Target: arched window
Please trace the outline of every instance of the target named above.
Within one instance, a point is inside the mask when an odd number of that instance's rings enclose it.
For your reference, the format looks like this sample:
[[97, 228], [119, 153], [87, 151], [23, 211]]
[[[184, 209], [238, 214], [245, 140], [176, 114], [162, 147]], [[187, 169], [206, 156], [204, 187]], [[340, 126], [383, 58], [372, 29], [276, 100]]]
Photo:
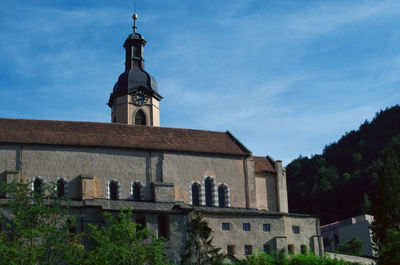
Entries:
[[205, 192], [206, 206], [212, 206], [213, 204], [213, 198], [214, 182], [212, 178], [211, 177], [207, 177], [205, 181]]
[[43, 181], [42, 179], [37, 177], [37, 178], [34, 179], [33, 186], [33, 190], [35, 194], [39, 194], [38, 195], [43, 193], [43, 186], [42, 188]]
[[119, 189], [118, 185], [119, 186], [117, 181], [113, 180], [109, 182], [109, 199], [112, 200], [117, 200], [119, 199], [119, 195], [118, 193]]
[[56, 184], [57, 192], [57, 197], [63, 197], [65, 194], [66, 185], [66, 181], [64, 179], [60, 178], [61, 179], [58, 179]]
[[135, 201], [141, 201], [142, 199], [141, 192], [142, 194], [141, 190], [142, 192], [142, 186], [140, 182], [134, 182], [132, 185], [132, 194], [133, 198], [131, 198]]
[[197, 206], [201, 205], [200, 204], [200, 184], [198, 183], [193, 183], [191, 187], [192, 203], [192, 205]]
[[228, 205], [227, 201], [228, 197], [228, 189], [226, 185], [222, 184], [218, 186], [218, 195], [219, 207], [227, 207]]
[[141, 109], [139, 109], [136, 114], [135, 117], [135, 125], [146, 125], [146, 117], [144, 113]]

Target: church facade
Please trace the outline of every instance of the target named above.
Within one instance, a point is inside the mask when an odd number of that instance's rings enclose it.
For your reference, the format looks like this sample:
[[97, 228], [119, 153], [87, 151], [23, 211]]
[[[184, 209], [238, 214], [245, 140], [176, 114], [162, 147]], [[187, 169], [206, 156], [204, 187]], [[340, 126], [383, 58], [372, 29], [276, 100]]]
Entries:
[[[123, 44], [126, 51], [125, 70], [119, 77], [109, 98], [108, 105], [111, 111], [111, 123], [32, 120], [0, 118], [0, 180], [10, 182], [17, 179], [32, 182], [32, 189], [39, 189], [42, 183], [57, 182], [58, 196], [68, 196], [72, 199], [71, 212], [76, 218], [78, 231], [87, 231], [89, 223], [103, 224], [102, 211], [118, 212], [120, 208], [132, 208], [135, 221], [148, 227], [151, 232], [168, 239], [170, 260], [175, 264], [179, 264], [187, 239], [187, 227], [194, 210], [201, 211], [213, 232], [214, 244], [230, 255], [239, 258], [262, 251], [270, 253], [282, 250], [296, 254], [307, 251], [322, 256], [323, 248], [319, 228], [319, 220], [314, 216], [289, 213], [286, 183], [286, 173], [281, 161], [274, 161], [271, 157], [255, 157], [245, 146], [228, 131], [220, 132], [160, 127], [160, 101], [164, 98], [159, 94], [156, 81], [144, 68], [143, 52], [146, 41], [137, 32], [134, 24], [134, 31]], [[0, 194], [1, 200], [6, 201], [7, 194]]]

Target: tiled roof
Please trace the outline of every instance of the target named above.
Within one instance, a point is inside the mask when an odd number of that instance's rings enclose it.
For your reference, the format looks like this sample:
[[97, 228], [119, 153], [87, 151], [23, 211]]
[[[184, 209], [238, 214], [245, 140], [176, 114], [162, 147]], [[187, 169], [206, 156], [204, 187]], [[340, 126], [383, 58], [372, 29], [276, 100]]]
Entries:
[[236, 139], [228, 132], [219, 132], [199, 130], [183, 129], [160, 127], [140, 126], [110, 123], [59, 121], [14, 119], [8, 119], [0, 118], [0, 142], [9, 143], [59, 145], [128, 148], [146, 150], [178, 151], [189, 152], [212, 153], [234, 155], [250, 155], [250, 152]]
[[254, 156], [255, 172], [257, 173], [270, 172], [274, 173], [276, 172], [275, 167], [272, 160], [268, 157], [266, 157]]

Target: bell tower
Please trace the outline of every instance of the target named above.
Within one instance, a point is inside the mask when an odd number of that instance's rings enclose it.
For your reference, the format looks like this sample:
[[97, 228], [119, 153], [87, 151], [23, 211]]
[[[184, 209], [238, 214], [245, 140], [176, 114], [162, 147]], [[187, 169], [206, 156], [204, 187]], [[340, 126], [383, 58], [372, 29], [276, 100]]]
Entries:
[[111, 109], [111, 122], [116, 123], [122, 123], [132, 125], [160, 126], [159, 109], [159, 103], [163, 98], [158, 92], [156, 80], [148, 73], [144, 70], [144, 47], [146, 42], [137, 31], [136, 21], [139, 15], [135, 14], [132, 16], [134, 22], [133, 27], [133, 33], [128, 36], [123, 46], [125, 49], [125, 71], [119, 77], [114, 87], [107, 104]]

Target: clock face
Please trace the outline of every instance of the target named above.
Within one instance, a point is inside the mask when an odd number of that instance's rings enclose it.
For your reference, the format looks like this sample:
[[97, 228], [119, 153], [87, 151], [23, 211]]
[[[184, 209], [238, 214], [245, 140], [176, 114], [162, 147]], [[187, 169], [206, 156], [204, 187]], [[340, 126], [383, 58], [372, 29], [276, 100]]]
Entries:
[[146, 104], [147, 98], [148, 98], [147, 94], [140, 90], [136, 91], [132, 94], [132, 102], [136, 105], [142, 105]]

